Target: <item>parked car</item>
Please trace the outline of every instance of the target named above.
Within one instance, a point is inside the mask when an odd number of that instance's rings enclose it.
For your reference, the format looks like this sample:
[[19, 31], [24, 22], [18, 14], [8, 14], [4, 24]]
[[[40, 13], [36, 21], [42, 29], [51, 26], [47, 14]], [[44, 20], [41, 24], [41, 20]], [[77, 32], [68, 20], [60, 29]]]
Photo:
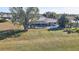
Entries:
[[46, 28], [50, 31], [51, 30], [58, 30], [59, 29], [59, 25], [56, 24], [48, 27]]

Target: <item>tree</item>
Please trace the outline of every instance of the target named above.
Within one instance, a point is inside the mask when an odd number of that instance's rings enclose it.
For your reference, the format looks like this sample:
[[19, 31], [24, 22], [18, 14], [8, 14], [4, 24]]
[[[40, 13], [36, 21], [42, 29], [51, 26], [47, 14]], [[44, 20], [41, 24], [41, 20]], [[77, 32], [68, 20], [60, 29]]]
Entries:
[[39, 17], [39, 9], [36, 7], [26, 7], [28, 8], [24, 7], [26, 8], [20, 7], [14, 7], [10, 8], [10, 10], [12, 14], [12, 22], [14, 23], [18, 22], [23, 25], [25, 31], [26, 30], [27, 31], [28, 30], [29, 20], [37, 20]]
[[48, 18], [57, 18], [57, 14], [54, 12], [47, 12], [42, 15]]
[[75, 17], [75, 19], [74, 19], [76, 23], [76, 29], [78, 26], [79, 17], [77, 17], [79, 16]]
[[65, 27], [69, 22], [69, 20], [67, 19], [65, 14], [61, 15], [62, 16], [58, 19], [58, 23], [61, 28], [65, 28]]

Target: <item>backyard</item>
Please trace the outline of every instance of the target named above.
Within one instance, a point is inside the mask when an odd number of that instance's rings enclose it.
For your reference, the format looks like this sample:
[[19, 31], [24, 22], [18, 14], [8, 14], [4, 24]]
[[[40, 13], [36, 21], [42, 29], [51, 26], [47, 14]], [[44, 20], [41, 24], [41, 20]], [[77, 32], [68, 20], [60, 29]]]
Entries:
[[[11, 30], [14, 28], [11, 26], [14, 26], [10, 23], [4, 22], [6, 23], [3, 23], [2, 27], [1, 24], [0, 25], [1, 26], [0, 29], [1, 29], [0, 32], [0, 50], [16, 51], [29, 51], [27, 50], [32, 51], [55, 51], [53, 50], [58, 51], [63, 51], [65, 50], [70, 51], [68, 50], [72, 51], [75, 50], [79, 50], [79, 34], [77, 33], [68, 34], [65, 32], [62, 31], [64, 30], [50, 31], [46, 30], [48, 29], [29, 29], [29, 31], [28, 32], [20, 31], [18, 33], [18, 30]], [[13, 34], [9, 33], [7, 34], [3, 32], [9, 32], [10, 30]], [[3, 30], [5, 25], [7, 25], [7, 27], [5, 27], [5, 30]], [[13, 31], [15, 32], [12, 32]]]

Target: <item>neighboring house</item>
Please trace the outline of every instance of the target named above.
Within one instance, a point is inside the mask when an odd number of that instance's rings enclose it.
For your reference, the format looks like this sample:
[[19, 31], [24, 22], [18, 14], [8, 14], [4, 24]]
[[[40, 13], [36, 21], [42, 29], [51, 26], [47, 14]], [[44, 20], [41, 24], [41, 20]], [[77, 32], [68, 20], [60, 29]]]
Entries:
[[10, 20], [12, 17], [11, 13], [8, 13], [0, 12], [0, 18], [7, 19], [5, 20]]
[[[72, 27], [76, 27], [76, 25], [78, 25], [79, 28], [79, 19], [78, 21], [76, 21], [74, 16], [70, 16], [66, 18], [70, 19], [69, 20], [69, 22], [70, 22]], [[78, 23], [78, 24], [77, 24], [77, 23]]]
[[49, 18], [47, 18], [42, 16], [38, 19], [40, 20], [35, 21], [30, 23], [30, 28], [45, 28], [49, 26], [52, 26], [53, 24], [57, 24], [57, 19]]
[[79, 19], [78, 21], [72, 20], [71, 19], [72, 27], [77, 27], [75, 26], [79, 27]]

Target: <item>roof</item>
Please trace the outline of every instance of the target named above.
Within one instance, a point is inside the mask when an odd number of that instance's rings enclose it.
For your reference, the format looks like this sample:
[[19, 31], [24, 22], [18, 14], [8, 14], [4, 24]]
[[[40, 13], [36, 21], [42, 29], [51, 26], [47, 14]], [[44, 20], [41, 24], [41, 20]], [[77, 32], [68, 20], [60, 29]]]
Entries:
[[57, 19], [51, 18], [47, 18], [42, 16], [42, 18], [41, 16], [39, 20], [36, 21], [48, 22], [57, 22]]
[[12, 17], [11, 13], [6, 13], [0, 12], [0, 17], [7, 18], [11, 18]]
[[[67, 16], [67, 17], [70, 21], [72, 23], [76, 23], [75, 18], [75, 16]], [[79, 23], [79, 19], [77, 22]]]
[[74, 20], [76, 18], [73, 16], [68, 16], [66, 17], [70, 20]]
[[39, 24], [37, 23], [41, 24], [52, 23], [56, 23], [57, 21], [57, 19], [49, 18], [44, 17], [40, 17], [39, 20], [37, 20], [30, 23], [35, 24]]

